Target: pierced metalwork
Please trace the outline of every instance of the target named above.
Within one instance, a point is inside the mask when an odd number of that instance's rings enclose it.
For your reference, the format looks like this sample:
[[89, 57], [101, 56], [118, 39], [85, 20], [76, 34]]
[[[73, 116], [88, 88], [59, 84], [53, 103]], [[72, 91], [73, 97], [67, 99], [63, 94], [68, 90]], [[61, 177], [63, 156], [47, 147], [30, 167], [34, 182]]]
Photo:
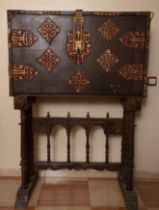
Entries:
[[73, 77], [72, 75], [71, 81], [70, 79], [68, 82], [76, 91], [76, 92], [80, 92], [81, 89], [85, 88], [86, 85], [90, 84], [90, 81], [87, 80], [84, 75], [80, 72], [76, 73]]
[[9, 40], [13, 47], [30, 47], [37, 41], [37, 37], [30, 31], [26, 30], [12, 30], [10, 34], [10, 40]]
[[63, 11], [40, 11], [39, 14], [46, 15], [63, 15]]
[[55, 38], [60, 31], [60, 28], [49, 18], [47, 18], [40, 26], [38, 29], [39, 32], [43, 37], [49, 44], [50, 46], [52, 41]]
[[130, 64], [123, 66], [123, 67], [119, 72], [119, 74], [123, 76], [125, 79], [130, 80], [143, 80], [144, 78], [144, 72], [143, 65], [141, 64]]
[[60, 58], [49, 48], [38, 58], [38, 62], [42, 64], [50, 73], [56, 65], [60, 62]]
[[116, 63], [118, 63], [119, 59], [112, 53], [110, 49], [109, 49], [107, 50], [106, 50], [104, 54], [102, 54], [99, 58], [98, 56], [97, 61], [102, 68], [107, 72], [109, 72]]
[[84, 27], [83, 25], [84, 21], [84, 17], [83, 16], [82, 11], [77, 11], [75, 16], [73, 20], [73, 31], [69, 32], [68, 33], [67, 40], [66, 51], [70, 58], [70, 59], [74, 61], [77, 66], [78, 64], [78, 66], [83, 63], [90, 53], [91, 49], [91, 37], [89, 32], [84, 31]]
[[117, 16], [121, 14], [121, 12], [107, 12], [101, 11], [97, 11], [93, 13], [98, 16]]
[[129, 32], [125, 34], [120, 40], [126, 47], [131, 48], [144, 48], [144, 46], [146, 41], [145, 32]]
[[119, 29], [114, 22], [111, 21], [111, 19], [108, 19], [107, 21], [102, 24], [100, 28], [98, 28], [99, 33], [100, 32], [104, 39], [109, 40], [110, 40], [115, 37], [115, 36], [119, 31]]
[[23, 64], [15, 64], [11, 66], [10, 65], [9, 75], [10, 73], [10, 78], [16, 80], [30, 80], [34, 78], [34, 77], [38, 75], [38, 73], [31, 65]]

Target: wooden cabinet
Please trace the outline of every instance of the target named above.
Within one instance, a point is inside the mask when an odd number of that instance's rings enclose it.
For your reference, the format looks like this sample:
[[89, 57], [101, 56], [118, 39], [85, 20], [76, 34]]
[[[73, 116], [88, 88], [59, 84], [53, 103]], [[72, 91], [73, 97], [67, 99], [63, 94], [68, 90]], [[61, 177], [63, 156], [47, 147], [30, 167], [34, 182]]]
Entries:
[[[54, 11], [25, 11], [9, 10], [8, 15], [9, 37], [9, 55], [10, 95], [14, 96], [15, 108], [21, 110], [21, 151], [22, 183], [17, 193], [17, 197], [15, 207], [26, 207], [33, 188], [37, 180], [37, 173], [38, 169], [51, 169], [55, 170], [64, 168], [73, 169], [84, 169], [93, 168], [99, 170], [114, 170], [119, 172], [119, 181], [126, 203], [128, 209], [137, 209], [137, 200], [136, 195], [133, 189], [133, 167], [134, 145], [134, 116], [136, 111], [140, 110], [142, 97], [146, 95], [147, 79], [147, 71], [149, 40], [150, 12], [85, 12], [78, 10], [74, 12]], [[92, 96], [115, 96], [119, 98], [123, 106], [123, 118], [111, 118], [108, 113], [106, 118], [91, 118], [88, 113], [86, 118], [72, 118], [69, 113], [66, 118], [52, 117], [48, 114], [46, 118], [32, 117], [32, 106], [36, 98], [50, 95], [51, 97], [58, 96], [70, 95], [74, 97], [83, 95]], [[66, 128], [67, 134], [67, 158], [66, 162], [53, 162], [50, 157], [50, 133], [52, 128], [57, 125], [62, 125]], [[70, 132], [75, 125], [81, 125], [86, 130], [86, 160], [83, 162], [73, 162], [70, 157]], [[89, 136], [91, 128], [99, 124], [103, 128], [106, 139], [105, 144], [105, 160], [102, 162], [90, 162], [90, 145]], [[122, 153], [121, 162], [117, 163], [109, 163], [109, 134], [120, 134], [122, 137]], [[34, 146], [33, 133], [41, 133], [46, 134], [47, 144], [47, 161], [34, 161]]]

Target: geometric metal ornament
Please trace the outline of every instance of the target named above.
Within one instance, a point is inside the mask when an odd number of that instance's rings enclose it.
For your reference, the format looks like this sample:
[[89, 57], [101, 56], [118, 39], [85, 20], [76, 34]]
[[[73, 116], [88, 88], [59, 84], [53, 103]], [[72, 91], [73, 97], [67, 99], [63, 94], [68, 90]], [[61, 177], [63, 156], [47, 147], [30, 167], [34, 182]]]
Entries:
[[73, 76], [72, 77], [68, 82], [76, 91], [76, 92], [80, 92], [80, 90], [84, 88], [86, 85], [90, 84], [90, 81], [86, 80], [85, 76], [80, 72], [77, 73]]
[[114, 22], [113, 22], [109, 19], [101, 25], [99, 29], [98, 27], [98, 31], [100, 32], [104, 39], [108, 40], [106, 41], [110, 40], [115, 37], [115, 36], [119, 31], [119, 29]]
[[130, 80], [143, 80], [144, 78], [144, 73], [143, 64], [130, 64], [123, 66], [121, 70], [120, 69], [119, 74], [123, 76], [125, 79]]
[[50, 73], [52, 69], [53, 71], [53, 69], [57, 64], [58, 63], [60, 62], [60, 58], [54, 53], [52, 49], [48, 48], [45, 52], [44, 50], [44, 54], [43, 52], [39, 58], [38, 57], [38, 62], [42, 64]]
[[[68, 32], [67, 41], [66, 51], [72, 61], [78, 66], [83, 63], [90, 53], [91, 46], [90, 41], [90, 34], [87, 32], [83, 31], [81, 39], [80, 37], [79, 39], [80, 35], [79, 31], [76, 32]], [[81, 50], [78, 51], [78, 43], [76, 40], [76, 46], [73, 44], [75, 43], [74, 39], [79, 40], [81, 40], [81, 45], [79, 41], [79, 47], [81, 47]]]
[[38, 75], [38, 73], [31, 65], [23, 64], [15, 64], [10, 66], [9, 74], [11, 79], [18, 80], [30, 80], [36, 76]]
[[30, 47], [36, 42], [37, 38], [31, 31], [25, 30], [12, 30], [9, 37], [10, 40], [9, 40], [12, 46], [15, 47]]
[[145, 32], [129, 32], [125, 34], [120, 40], [126, 47], [131, 48], [144, 48], [144, 45], [146, 41]]
[[91, 39], [90, 33], [84, 31], [84, 18], [82, 12], [83, 11], [78, 10], [77, 9], [76, 14], [73, 19], [73, 30], [69, 32], [68, 32], [66, 48], [66, 51], [71, 60], [78, 66], [83, 63], [90, 53], [91, 49], [91, 42], [90, 37]]
[[54, 39], [59, 32], [60, 32], [60, 28], [49, 18], [47, 18], [40, 26], [38, 29], [39, 33], [44, 37], [49, 44], [50, 46], [51, 44], [51, 43], [53, 39], [53, 37]]
[[121, 14], [120, 12], [109, 12], [101, 11], [97, 11], [93, 13], [98, 16], [117, 16]]
[[112, 53], [110, 49], [109, 49], [107, 50], [106, 50], [104, 54], [102, 54], [99, 58], [98, 56], [97, 61], [102, 68], [107, 72], [109, 72], [115, 64], [119, 61], [117, 57]]

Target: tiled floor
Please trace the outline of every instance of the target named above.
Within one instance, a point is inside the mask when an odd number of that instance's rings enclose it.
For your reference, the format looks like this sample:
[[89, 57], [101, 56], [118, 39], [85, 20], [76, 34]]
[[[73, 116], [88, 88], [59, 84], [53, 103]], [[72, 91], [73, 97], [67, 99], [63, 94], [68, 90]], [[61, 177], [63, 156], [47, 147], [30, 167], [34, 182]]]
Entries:
[[41, 206], [79, 206], [89, 206], [90, 204], [89, 195], [89, 191], [88, 182], [86, 181], [67, 181], [59, 182], [53, 181], [53, 182], [45, 184], [42, 185], [40, 195], [38, 201], [38, 205]]
[[[116, 180], [110, 179], [91, 179], [93, 178], [87, 179], [50, 179], [41, 180], [37, 183], [36, 187], [29, 203], [28, 210], [126, 210], [121, 192], [118, 184]], [[135, 186], [138, 196], [139, 210], [159, 210], [159, 182], [140, 182], [135, 182]], [[17, 189], [20, 183], [20, 179], [16, 179], [0, 178], [0, 210], [13, 210], [14, 201]]]

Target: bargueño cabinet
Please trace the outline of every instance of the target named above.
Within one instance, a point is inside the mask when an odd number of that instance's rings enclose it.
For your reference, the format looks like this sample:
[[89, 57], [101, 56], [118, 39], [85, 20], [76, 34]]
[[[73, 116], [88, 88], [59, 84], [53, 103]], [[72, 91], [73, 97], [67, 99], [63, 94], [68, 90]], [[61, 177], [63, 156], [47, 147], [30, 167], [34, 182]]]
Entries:
[[[142, 98], [146, 96], [148, 60], [149, 38], [151, 12], [84, 12], [80, 9], [73, 12], [59, 11], [32, 11], [8, 10], [9, 46], [9, 63], [10, 95], [14, 97], [14, 101], [15, 109], [21, 110], [21, 185], [18, 190], [15, 205], [16, 208], [26, 207], [38, 177], [38, 169], [50, 169], [54, 170], [67, 168], [70, 169], [87, 169], [91, 168], [99, 170], [109, 170], [118, 171], [118, 180], [122, 190], [126, 202], [127, 210], [138, 209], [137, 204], [137, 197], [133, 188], [134, 128], [135, 112], [140, 110]], [[49, 113], [44, 117], [33, 117], [32, 112], [32, 106], [37, 97], [41, 97], [48, 96], [52, 97], [57, 96], [63, 97], [68, 96], [76, 97], [93, 95], [98, 98], [98, 96], [108, 97], [109, 96], [118, 97], [123, 107], [123, 118], [111, 118], [108, 113], [106, 117], [100, 118], [91, 118], [88, 112], [86, 118], [73, 117], [68, 113], [68, 117], [51, 117]], [[67, 157], [65, 162], [56, 162], [51, 160], [51, 150], [50, 141], [51, 129], [60, 124], [65, 127], [67, 135]], [[71, 160], [71, 150], [70, 135], [72, 128], [77, 125], [82, 126], [85, 130], [86, 136], [85, 161], [81, 162], [75, 162]], [[89, 134], [92, 128], [97, 125], [102, 126], [105, 136], [105, 160], [102, 162], [90, 162], [90, 146], [91, 142]], [[47, 161], [35, 161], [34, 156], [34, 133], [41, 133], [46, 135], [47, 147]], [[121, 135], [122, 141], [121, 162], [109, 162], [109, 135]]]

